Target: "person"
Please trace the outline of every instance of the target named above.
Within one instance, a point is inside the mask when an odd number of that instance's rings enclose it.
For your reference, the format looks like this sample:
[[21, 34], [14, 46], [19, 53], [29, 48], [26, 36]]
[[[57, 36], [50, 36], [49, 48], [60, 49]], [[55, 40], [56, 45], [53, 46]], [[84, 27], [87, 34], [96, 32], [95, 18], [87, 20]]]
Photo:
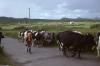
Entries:
[[33, 32], [29, 31], [27, 33], [26, 43], [28, 44], [26, 44], [27, 48], [27, 52], [31, 53], [32, 40], [33, 40], [32, 37], [32, 33]]

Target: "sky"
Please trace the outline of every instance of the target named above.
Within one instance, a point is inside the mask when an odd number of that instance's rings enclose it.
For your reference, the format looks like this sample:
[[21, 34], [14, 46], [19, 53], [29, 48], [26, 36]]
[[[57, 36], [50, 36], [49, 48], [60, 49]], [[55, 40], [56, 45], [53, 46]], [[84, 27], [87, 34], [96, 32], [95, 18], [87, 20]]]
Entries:
[[38, 19], [59, 19], [63, 17], [72, 18], [79, 18], [77, 17], [86, 18], [94, 18], [99, 17], [100, 19], [100, 0], [0, 0], [0, 16], [12, 17], [19, 18], [28, 18], [29, 16], [28, 17], [29, 13], [29, 7], [30, 9], [30, 14], [31, 12], [30, 17], [34, 19], [40, 18]]

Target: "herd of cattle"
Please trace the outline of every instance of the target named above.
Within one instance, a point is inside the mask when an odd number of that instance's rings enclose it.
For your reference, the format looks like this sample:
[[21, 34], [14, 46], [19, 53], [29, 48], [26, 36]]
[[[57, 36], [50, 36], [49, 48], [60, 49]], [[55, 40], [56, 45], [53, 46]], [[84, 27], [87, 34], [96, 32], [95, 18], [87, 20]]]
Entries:
[[[84, 51], [89, 51], [95, 49], [97, 50], [97, 55], [100, 56], [100, 32], [97, 33], [98, 40], [95, 40], [95, 37], [91, 34], [90, 33], [84, 34], [80, 32], [76, 31], [66, 31], [60, 32], [56, 34], [52, 32], [43, 31], [39, 31], [25, 30], [26, 31], [19, 32], [18, 37], [23, 40], [24, 44], [26, 42], [25, 38], [27, 37], [27, 33], [28, 31], [32, 33], [33, 45], [34, 46], [39, 46], [37, 47], [42, 46], [51, 46], [55, 43], [53, 42], [57, 42], [57, 43], [59, 46], [59, 50], [61, 50], [65, 56], [71, 56], [73, 57], [77, 55], [80, 59], [80, 53]], [[0, 41], [1, 43], [1, 38], [5, 38], [4, 37], [0, 31]]]
[[[63, 53], [65, 56], [69, 56], [68, 52], [69, 54], [70, 52], [70, 56], [74, 57], [74, 56], [78, 55], [78, 57], [80, 57], [80, 53], [84, 51], [89, 51], [95, 49], [97, 49], [98, 56], [100, 56], [99, 49], [100, 51], [100, 33], [99, 32], [97, 33], [98, 39], [98, 41], [95, 41], [94, 36], [91, 34], [90, 33], [84, 34], [80, 32], [76, 31], [69, 31], [59, 32], [59, 33], [55, 35], [56, 34], [52, 32], [42, 31], [34, 31], [30, 30], [32, 33], [32, 38], [35, 40], [33, 42], [35, 43], [32, 45], [37, 46], [48, 46], [53, 45], [53, 42], [56, 41], [59, 46], [59, 48]], [[24, 39], [26, 33], [24, 33], [28, 31], [23, 31], [25, 32], [20, 32], [19, 34], [20, 38], [22, 38], [24, 42]]]
[[19, 36], [18, 34], [19, 38], [21, 38], [25, 44], [27, 42], [25, 40], [27, 36], [27, 33], [28, 31], [32, 32], [32, 37], [34, 45], [35, 46], [48, 46], [52, 45], [55, 37], [54, 38], [54, 33], [52, 33], [44, 31], [37, 31], [28, 30], [20, 32], [19, 31]]

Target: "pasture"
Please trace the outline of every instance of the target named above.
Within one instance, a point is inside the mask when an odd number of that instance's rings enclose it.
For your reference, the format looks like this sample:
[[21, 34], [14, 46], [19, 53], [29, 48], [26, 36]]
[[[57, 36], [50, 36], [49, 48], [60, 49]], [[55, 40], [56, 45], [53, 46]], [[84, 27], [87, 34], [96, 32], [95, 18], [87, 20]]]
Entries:
[[16, 24], [18, 23], [12, 24], [0, 24], [0, 28], [1, 27], [3, 32], [4, 32], [5, 35], [12, 37], [17, 38], [17, 36], [18, 32], [24, 30], [26, 28], [31, 28], [31, 29], [36, 31], [39, 30], [43, 30], [56, 33], [63, 31], [69, 30], [73, 30], [80, 31], [84, 33], [89, 32], [93, 34], [95, 36], [98, 31], [99, 33], [100, 29], [100, 22], [74, 22], [73, 24], [69, 24], [69, 22], [35, 22], [33, 23], [20, 23]]
[[[38, 22], [34, 23], [26, 23], [28, 24], [24, 23], [22, 23], [18, 24], [20, 23], [16, 24], [0, 24], [0, 29], [1, 27], [0, 31], [2, 31], [6, 36], [14, 38], [18, 38], [18, 32], [24, 30], [26, 28], [31, 28], [31, 29], [36, 31], [39, 30], [43, 30], [51, 32], [54, 32], [56, 34], [59, 32], [68, 30], [72, 30], [79, 31], [83, 33], [88, 33], [86, 32], [92, 33], [95, 37], [96, 39], [97, 35], [96, 37], [97, 32], [100, 32], [100, 22], [76, 22], [72, 24], [69, 24], [69, 22]], [[6, 61], [8, 59], [4, 60]], [[1, 62], [4, 63], [5, 63], [5, 62]], [[11, 44], [10, 42], [9, 44]], [[14, 45], [13, 43], [12, 45]], [[18, 51], [18, 48], [17, 49]]]

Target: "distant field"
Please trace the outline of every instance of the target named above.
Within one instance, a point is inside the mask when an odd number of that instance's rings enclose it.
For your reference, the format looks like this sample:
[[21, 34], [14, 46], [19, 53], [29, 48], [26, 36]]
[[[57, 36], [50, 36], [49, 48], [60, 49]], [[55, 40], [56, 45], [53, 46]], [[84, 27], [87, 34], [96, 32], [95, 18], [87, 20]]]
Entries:
[[61, 31], [71, 30], [75, 30], [80, 31], [84, 33], [86, 32], [90, 32], [94, 34], [100, 31], [100, 22], [74, 22], [73, 24], [69, 24], [69, 22], [38, 22], [36, 23], [35, 21], [34, 23], [30, 23], [24, 24], [26, 23], [12, 24], [0, 24], [1, 29], [2, 28], [6, 35], [8, 35], [14, 37], [12, 36], [17, 36], [18, 32], [21, 31], [27, 27], [31, 28], [33, 30], [37, 30], [35, 31], [39, 30], [43, 30], [57, 33]]
[[74, 22], [74, 23], [70, 25], [69, 22], [39, 22], [35, 23], [32, 23], [28, 24], [30, 23], [26, 24], [25, 23], [15, 24], [1, 24], [0, 26], [4, 29], [14, 29], [14, 28], [23, 26], [28, 27], [33, 27], [33, 29], [36, 27], [40, 28], [38, 27], [42, 28], [46, 27], [44, 28], [49, 27], [60, 27], [73, 28], [73, 27], [80, 28], [91, 28], [91, 26], [95, 25], [100, 24], [100, 22]]

